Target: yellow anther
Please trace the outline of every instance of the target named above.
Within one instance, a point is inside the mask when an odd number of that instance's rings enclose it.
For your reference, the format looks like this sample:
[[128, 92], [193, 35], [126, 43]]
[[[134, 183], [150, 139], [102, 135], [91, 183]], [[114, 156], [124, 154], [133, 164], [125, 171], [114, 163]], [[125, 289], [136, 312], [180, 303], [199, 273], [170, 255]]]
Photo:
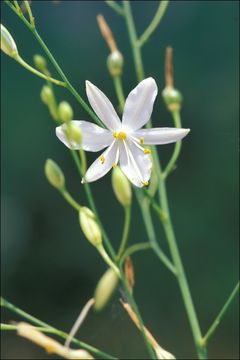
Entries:
[[127, 136], [125, 132], [120, 131], [117, 135], [118, 140], [125, 140]]
[[142, 137], [139, 138], [139, 142], [142, 146], [144, 143], [144, 138]]
[[144, 149], [144, 154], [151, 154], [151, 150], [149, 149]]
[[115, 130], [113, 133], [113, 137], [116, 138], [117, 138], [117, 132]]
[[142, 184], [145, 186], [148, 186], [149, 184], [149, 182], [148, 181], [144, 182], [142, 180]]
[[99, 159], [100, 159], [101, 164], [104, 164], [105, 160], [105, 159], [104, 155], [101, 155]]

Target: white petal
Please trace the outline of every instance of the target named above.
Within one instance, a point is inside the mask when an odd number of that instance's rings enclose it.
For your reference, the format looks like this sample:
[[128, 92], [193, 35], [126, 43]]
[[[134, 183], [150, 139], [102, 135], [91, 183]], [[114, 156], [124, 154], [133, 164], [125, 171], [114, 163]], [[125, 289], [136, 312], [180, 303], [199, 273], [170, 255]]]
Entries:
[[154, 102], [158, 92], [158, 89], [155, 80], [152, 78], [147, 78], [139, 83], [130, 93], [127, 98], [126, 101], [123, 114], [123, 125], [132, 130], [140, 129], [142, 127], [147, 123], [151, 116]]
[[115, 162], [118, 148], [118, 142], [114, 141], [103, 153], [102, 155], [98, 157], [88, 169], [82, 181], [83, 182], [92, 182], [99, 179], [105, 175], [112, 167]]
[[151, 174], [152, 162], [149, 154], [144, 154], [142, 150], [138, 148], [135, 144], [129, 141], [128, 143], [121, 144], [120, 151], [120, 166], [122, 170], [131, 182], [138, 187], [142, 187], [147, 184], [150, 178]]
[[144, 144], [148, 145], [158, 145], [172, 143], [182, 139], [184, 137], [189, 133], [190, 129], [176, 128], [154, 128], [150, 129], [143, 129], [135, 131], [133, 134], [134, 137], [139, 139], [142, 138]]
[[[108, 130], [100, 127], [92, 123], [85, 121], [80, 121], [74, 120], [70, 123], [82, 130], [82, 148], [86, 151], [90, 151], [94, 152], [99, 151], [108, 146], [112, 143], [113, 139], [112, 133]], [[59, 139], [69, 148], [75, 150], [79, 149], [79, 145], [75, 142], [71, 141], [71, 145], [69, 142], [65, 134], [66, 124], [64, 124], [56, 128], [56, 134]]]
[[93, 109], [97, 115], [105, 125], [107, 128], [113, 131], [119, 128], [121, 124], [120, 120], [113, 106], [110, 101], [105, 95], [103, 92], [90, 82], [86, 80], [86, 90], [88, 98], [89, 101]]

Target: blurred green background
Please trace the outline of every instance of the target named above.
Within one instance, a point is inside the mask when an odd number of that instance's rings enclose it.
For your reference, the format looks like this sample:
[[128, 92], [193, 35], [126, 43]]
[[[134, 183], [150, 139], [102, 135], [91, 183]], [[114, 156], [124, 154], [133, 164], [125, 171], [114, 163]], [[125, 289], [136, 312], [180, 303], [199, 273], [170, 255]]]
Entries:
[[[238, 147], [237, 143], [238, 123], [238, 1], [171, 1], [164, 19], [143, 50], [146, 75], [155, 77], [159, 87], [159, 95], [155, 104], [153, 116], [154, 126], [172, 126], [172, 121], [164, 106], [160, 93], [164, 86], [164, 52], [167, 45], [174, 46], [175, 85], [183, 92], [184, 104], [182, 112], [183, 126], [191, 128], [191, 133], [184, 141], [177, 169], [169, 178], [168, 187], [170, 204], [177, 237], [202, 329], [206, 331], [237, 281], [238, 275], [238, 189]], [[2, 55], [2, 130], [1, 134], [2, 164], [2, 293], [7, 299], [40, 319], [66, 331], [70, 329], [81, 308], [92, 295], [98, 281], [106, 267], [97, 253], [84, 238], [80, 230], [76, 213], [46, 181], [43, 170], [45, 161], [49, 157], [58, 162], [64, 171], [70, 191], [81, 203], [86, 204], [84, 193], [70, 154], [55, 136], [55, 125], [39, 96], [43, 81], [25, 70], [7, 56]], [[50, 1], [33, 1], [32, 6], [38, 30], [69, 78], [85, 100], [84, 80], [88, 79], [102, 89], [116, 106], [117, 102], [111, 78], [106, 68], [107, 47], [98, 29], [95, 16], [102, 12], [109, 23], [125, 60], [123, 83], [126, 94], [136, 85], [132, 56], [124, 21], [102, 1], [62, 1], [56, 4]], [[136, 273], [135, 295], [145, 322], [162, 346], [180, 358], [193, 359], [195, 355], [191, 334], [178, 287], [172, 276], [151, 251], [135, 254], [133, 259]], [[121, 358], [146, 358], [147, 354], [140, 335], [121, 308], [117, 293], [114, 300], [102, 314], [91, 313], [78, 334], [78, 338]], [[102, 219], [116, 248], [120, 240], [124, 213], [112, 194], [109, 175], [91, 185]], [[235, 301], [209, 346], [210, 359], [238, 359], [238, 344], [237, 301]], [[2, 22], [12, 34], [23, 58], [31, 64], [34, 53], [43, 54], [37, 42], [19, 19], [1, 2]], [[2, 359], [52, 359], [31, 343], [16, 337], [15, 333], [3, 334]], [[154, 15], [158, 5], [158, 1], [133, 1], [132, 6], [139, 35], [145, 29]], [[135, 201], [130, 242], [147, 241], [140, 213]], [[74, 108], [75, 119], [91, 120], [71, 95], [63, 89], [56, 89], [58, 100], [68, 100]], [[169, 159], [173, 146], [157, 147], [163, 164]], [[155, 218], [160, 245], [168, 251], [162, 229]], [[3, 320], [19, 320], [15, 314], [4, 311]], [[88, 163], [92, 162], [96, 154], [87, 153]]]

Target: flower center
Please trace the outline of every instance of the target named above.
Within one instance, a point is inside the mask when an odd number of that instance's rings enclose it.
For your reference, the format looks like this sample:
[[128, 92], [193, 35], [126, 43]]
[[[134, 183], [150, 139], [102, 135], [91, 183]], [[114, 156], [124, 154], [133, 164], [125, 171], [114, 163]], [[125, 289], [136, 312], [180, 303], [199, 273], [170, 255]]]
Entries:
[[125, 132], [121, 131], [120, 132], [114, 131], [113, 136], [115, 138], [122, 141], [126, 139], [127, 135]]

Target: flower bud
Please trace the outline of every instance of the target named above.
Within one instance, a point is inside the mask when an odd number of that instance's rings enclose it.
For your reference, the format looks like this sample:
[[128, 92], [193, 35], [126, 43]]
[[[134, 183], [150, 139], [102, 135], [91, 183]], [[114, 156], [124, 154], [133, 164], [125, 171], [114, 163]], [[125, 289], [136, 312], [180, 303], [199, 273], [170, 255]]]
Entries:
[[18, 55], [18, 51], [14, 40], [13, 39], [11, 35], [5, 27], [1, 24], [1, 50], [7, 54], [9, 56], [14, 58], [15, 57]]
[[124, 61], [122, 54], [117, 50], [111, 52], [107, 59], [107, 64], [109, 71], [112, 76], [117, 76], [122, 74], [123, 65]]
[[122, 205], [123, 206], [127, 206], [131, 204], [132, 198], [132, 190], [129, 182], [127, 178], [119, 167], [115, 167], [112, 172], [112, 185], [115, 195], [118, 200]]
[[96, 221], [95, 215], [94, 214], [90, 209], [86, 207], [82, 207], [79, 213], [79, 219], [81, 228], [88, 241], [94, 246], [97, 247], [102, 244], [102, 236], [100, 228]]
[[59, 166], [52, 160], [50, 159], [48, 159], [45, 164], [45, 174], [50, 184], [59, 190], [63, 189], [65, 184], [65, 178], [63, 173]]
[[75, 144], [80, 145], [82, 141], [82, 133], [81, 129], [77, 127], [77, 126], [72, 123], [69, 123], [65, 131], [66, 131], [66, 135], [71, 144]]
[[169, 111], [178, 111], [181, 109], [182, 97], [181, 92], [176, 89], [172, 87], [167, 86], [162, 92], [162, 96]]
[[119, 279], [115, 271], [111, 268], [109, 268], [104, 274], [99, 281], [95, 291], [94, 297], [95, 301], [94, 308], [96, 311], [100, 311], [107, 305], [111, 298], [116, 288], [118, 283], [118, 279]]
[[60, 119], [64, 122], [68, 122], [72, 120], [73, 116], [73, 112], [72, 108], [68, 102], [64, 101], [62, 101], [59, 105], [58, 110]]
[[44, 73], [47, 69], [47, 64], [46, 59], [42, 56], [37, 54], [33, 56], [34, 63], [35, 65], [38, 70]]
[[41, 99], [43, 103], [49, 106], [54, 101], [54, 97], [52, 89], [48, 85], [44, 85], [42, 88], [40, 95]]

